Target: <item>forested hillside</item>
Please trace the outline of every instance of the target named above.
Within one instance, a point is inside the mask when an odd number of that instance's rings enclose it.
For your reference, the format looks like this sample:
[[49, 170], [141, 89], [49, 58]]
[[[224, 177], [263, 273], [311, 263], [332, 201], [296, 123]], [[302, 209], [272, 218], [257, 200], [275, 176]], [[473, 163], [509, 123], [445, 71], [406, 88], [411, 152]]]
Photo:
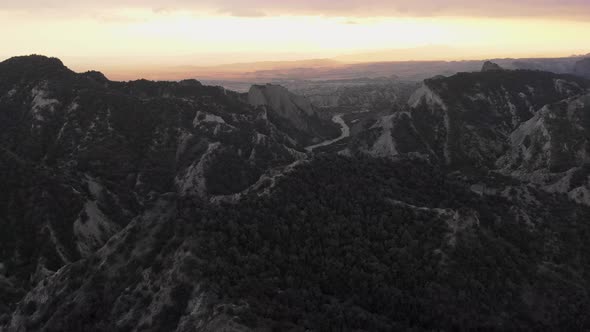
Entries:
[[[275, 85], [255, 86], [248, 96], [191, 80], [178, 82], [112, 82], [96, 71], [80, 74], [70, 71], [57, 59], [35, 56], [10, 59], [0, 64], [0, 276], [0, 331], [458, 331], [473, 330], [578, 331], [590, 329], [590, 171], [589, 81], [578, 77], [531, 71], [490, 70], [428, 79], [405, 102], [381, 103], [388, 94], [363, 95], [365, 89], [354, 89], [355, 101], [377, 101], [374, 112], [352, 113], [349, 106], [337, 110], [346, 139], [331, 141], [339, 127], [308, 100]], [[306, 144], [326, 144], [306, 152]]]

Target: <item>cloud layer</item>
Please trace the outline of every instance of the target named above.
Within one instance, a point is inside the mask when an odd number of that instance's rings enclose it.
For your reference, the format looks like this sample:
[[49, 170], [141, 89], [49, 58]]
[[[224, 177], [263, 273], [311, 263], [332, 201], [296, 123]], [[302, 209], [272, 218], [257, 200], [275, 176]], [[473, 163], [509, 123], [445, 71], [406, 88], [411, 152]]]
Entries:
[[103, 0], [99, 2], [92, 0], [6, 0], [0, 2], [0, 9], [12, 9], [38, 11], [56, 11], [113, 10], [128, 8], [150, 9], [157, 12], [168, 11], [188, 11], [229, 14], [229, 15], [258, 17], [266, 15], [312, 15], [365, 17], [386, 16], [464, 16], [487, 17], [533, 17], [537, 16], [570, 18], [574, 19], [590, 17], [590, 0], [499, 0], [492, 1], [462, 0], [296, 0], [159, 0]]

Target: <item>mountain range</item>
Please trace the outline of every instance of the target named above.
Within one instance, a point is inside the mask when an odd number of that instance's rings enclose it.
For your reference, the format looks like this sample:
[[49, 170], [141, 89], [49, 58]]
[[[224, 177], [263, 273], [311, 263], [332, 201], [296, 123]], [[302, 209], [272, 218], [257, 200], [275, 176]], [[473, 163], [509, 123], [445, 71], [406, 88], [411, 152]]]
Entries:
[[512, 67], [503, 62], [479, 64], [477, 70], [442, 76], [438, 72], [421, 82], [392, 77], [354, 81], [318, 81], [289, 89], [274, 84], [254, 85], [244, 94], [190, 80], [175, 82], [111, 81], [99, 72], [74, 73], [53, 57], [31, 56], [7, 59], [0, 66], [0, 226], [0, 331], [201, 331], [584, 330], [590, 328], [590, 248], [586, 239], [590, 231], [590, 82], [586, 74], [587, 60], [576, 59], [563, 70], [546, 71], [564, 64], [541, 59]]

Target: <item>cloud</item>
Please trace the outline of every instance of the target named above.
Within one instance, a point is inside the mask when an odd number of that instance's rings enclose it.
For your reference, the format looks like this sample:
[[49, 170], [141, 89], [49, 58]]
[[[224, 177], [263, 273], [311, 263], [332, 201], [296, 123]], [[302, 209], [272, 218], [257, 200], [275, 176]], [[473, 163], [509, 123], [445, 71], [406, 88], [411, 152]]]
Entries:
[[392, 16], [459, 16], [492, 17], [528, 17], [543, 16], [573, 18], [590, 18], [590, 0], [497, 0], [493, 1], [463, 0], [340, 0], [218, 0], [102, 0], [98, 3], [94, 0], [28, 0], [10, 1], [0, 1], [0, 10], [13, 9], [20, 9], [40, 11], [53, 9], [74, 11], [86, 8], [103, 10], [127, 8], [139, 8], [152, 10], [156, 13], [164, 13], [172, 8], [179, 11], [192, 11], [199, 12], [220, 13], [244, 17], [258, 17], [266, 15], [309, 15], [363, 17]]
[[96, 20], [103, 23], [121, 23], [125, 24], [132, 23], [142, 23], [147, 21], [147, 19], [143, 18], [133, 17], [124, 15], [116, 14], [107, 14], [102, 13], [98, 14], [91, 14], [90, 16]]
[[241, 17], [263, 17], [267, 15], [262, 11], [254, 9], [246, 8], [226, 8], [224, 9], [219, 9], [218, 12], [222, 14], [227, 14], [232, 16]]
[[172, 13], [176, 10], [174, 8], [166, 7], [155, 7], [157, 8], [152, 8], [152, 12], [156, 14], [165, 15], [167, 15]]

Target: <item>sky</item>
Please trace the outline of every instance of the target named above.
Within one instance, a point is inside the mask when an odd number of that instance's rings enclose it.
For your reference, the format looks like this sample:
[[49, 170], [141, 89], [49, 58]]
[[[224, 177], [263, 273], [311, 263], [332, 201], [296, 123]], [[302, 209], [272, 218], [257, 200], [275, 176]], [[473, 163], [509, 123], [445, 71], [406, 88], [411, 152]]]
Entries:
[[183, 65], [208, 66], [230, 63], [332, 58], [362, 61], [362, 54], [383, 50], [406, 49], [410, 51], [389, 53], [393, 60], [438, 60], [504, 57], [523, 57], [564, 56], [590, 53], [590, 0], [500, 0], [490, 1], [464, 0], [247, 0], [0, 0], [0, 58], [33, 53], [59, 57], [76, 70], [101, 69], [113, 71], [133, 68]]

